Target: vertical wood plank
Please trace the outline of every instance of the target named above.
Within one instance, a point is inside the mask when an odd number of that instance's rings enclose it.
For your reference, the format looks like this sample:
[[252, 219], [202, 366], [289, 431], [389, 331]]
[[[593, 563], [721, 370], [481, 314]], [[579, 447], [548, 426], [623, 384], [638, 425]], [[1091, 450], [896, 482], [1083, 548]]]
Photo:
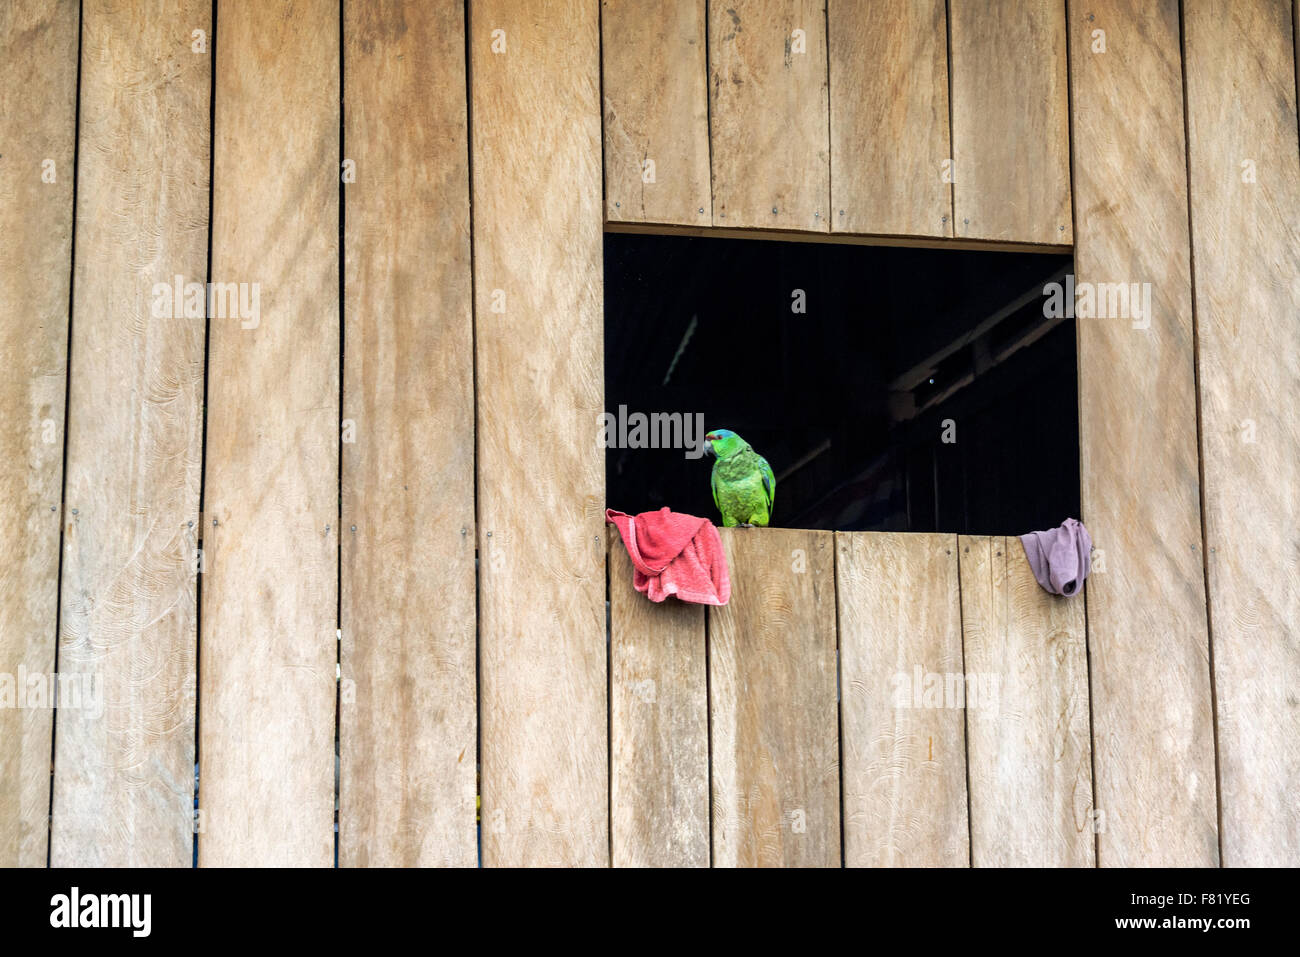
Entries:
[[1095, 859], [1084, 601], [1050, 595], [1036, 583], [1018, 537], [959, 537], [964, 664], [966, 675], [966, 717], [972, 865], [982, 867], [1092, 867]]
[[825, 0], [732, 0], [708, 4], [713, 223], [717, 226], [829, 231], [829, 151]]
[[952, 237], [952, 184], [944, 178], [944, 162], [951, 158], [946, 0], [887, 0], [868, 4], [855, 0], [827, 0], [831, 152], [831, 230], [837, 232]]
[[458, 0], [389, 0], [380, 4], [348, 0], [344, 9], [345, 156], [356, 163], [357, 179], [345, 187], [345, 324], [342, 475], [342, 660], [339, 860], [342, 866], [473, 866], [476, 862], [476, 661], [474, 534], [474, 421], [464, 4]]
[[705, 0], [602, 0], [602, 48], [604, 104], [605, 216], [612, 221], [709, 225], [712, 221], [710, 185]]
[[197, 540], [201, 454], [204, 318], [186, 316], [173, 299], [175, 277], [202, 284], [207, 272], [210, 52], [193, 52], [191, 31], [211, 28], [211, 4], [196, 0], [164, 8], [152, 2], [84, 3], [74, 318], [71, 349], [60, 672], [98, 683], [99, 706], [68, 708], [62, 695], [57, 720], [51, 862], [55, 866], [188, 866], [192, 861]]
[[634, 589], [632, 564], [616, 529], [609, 529], [611, 757], [612, 862], [615, 866], [708, 867], [710, 862], [708, 704], [704, 607], [671, 599], [656, 604]]
[[60, 511], [63, 469], [63, 433], [71, 263], [79, 5], [73, 0], [14, 0], [0, 7], [0, 195], [0, 342], [0, 363], [6, 371], [0, 384], [0, 536], [5, 559], [0, 564], [0, 679], [7, 699], [0, 708], [0, 867], [45, 866], [47, 853], [53, 702], [25, 708], [27, 675], [49, 677], [55, 667]]
[[470, 45], [477, 377], [480, 594], [480, 694], [483, 860], [486, 865], [607, 865], [609, 860], [603, 456], [596, 440], [603, 395], [602, 233], [598, 7], [595, 0], [487, 0], [470, 6]]
[[839, 762], [835, 705], [836, 683], [836, 643], [834, 558], [831, 532], [776, 529], [720, 529], [733, 586], [729, 605], [708, 610], [711, 735], [712, 739], [713, 855], [715, 866], [840, 866]]
[[[1008, 241], [1065, 244], [1072, 242], [1066, 31], [1063, 5], [1057, 0], [950, 0], [954, 216], [957, 237]], [[1081, 28], [1074, 33], [1081, 42], [1089, 37], [1089, 31]]]
[[[1096, 804], [1099, 814], [1098, 863], [1103, 866], [1212, 866], [1218, 861], [1214, 753], [1200, 524], [1182, 88], [1178, 2], [1135, 0], [1069, 3], [1075, 190], [1077, 215], [1076, 268], [1079, 283], [1150, 283], [1150, 318], [1081, 318], [1078, 327], [1082, 511], [1097, 550], [1086, 592], [1090, 658]], [[1092, 30], [1106, 31], [1107, 53], [1092, 53]]]
[[951, 676], [963, 674], [958, 561], [955, 536], [944, 534], [837, 533], [837, 590], [839, 615], [846, 866], [967, 866], [970, 860], [963, 705], [944, 696]]
[[1224, 866], [1300, 866], [1300, 710], [1294, 685], [1300, 674], [1300, 442], [1300, 217], [1300, 157], [1298, 153], [1292, 6], [1287, 0], [1218, 4], [1189, 0], [1184, 7], [1192, 239], [1199, 360], [1209, 601], [1214, 656]]
[[201, 866], [329, 866], [333, 860], [334, 752], [337, 646], [339, 391], [339, 6], [334, 0], [286, 0], [274, 3], [220, 3], [218, 10], [212, 270], [216, 282], [261, 284], [257, 321], [214, 317], [210, 324], [202, 630], [200, 649], [200, 799], [206, 827], [199, 840]]

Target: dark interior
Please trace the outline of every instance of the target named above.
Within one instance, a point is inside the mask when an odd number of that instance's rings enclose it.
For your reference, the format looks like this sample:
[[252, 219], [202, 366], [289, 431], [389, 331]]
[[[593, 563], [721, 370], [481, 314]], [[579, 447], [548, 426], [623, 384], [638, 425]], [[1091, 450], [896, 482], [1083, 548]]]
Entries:
[[[1052, 527], [1080, 512], [1075, 320], [1044, 317], [1042, 286], [1073, 269], [1070, 255], [926, 249], [730, 238], [701, 238], [610, 233], [605, 236], [605, 407], [607, 411], [703, 413], [707, 429], [732, 428], [769, 461], [777, 477], [773, 527], [1011, 534]], [[607, 499], [609, 506], [632, 513], [667, 507], [720, 521], [710, 493], [711, 458], [687, 458], [683, 449], [611, 448], [606, 451]], [[805, 313], [791, 311], [803, 289]]]

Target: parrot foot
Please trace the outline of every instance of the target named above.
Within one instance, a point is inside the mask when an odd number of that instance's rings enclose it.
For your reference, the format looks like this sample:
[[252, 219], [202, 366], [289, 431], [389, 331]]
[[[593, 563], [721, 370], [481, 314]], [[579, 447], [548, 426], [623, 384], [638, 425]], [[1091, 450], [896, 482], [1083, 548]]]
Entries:
[[739, 522], [737, 527], [744, 528], [749, 528], [756, 527], [751, 523], [744, 522], [740, 523]]

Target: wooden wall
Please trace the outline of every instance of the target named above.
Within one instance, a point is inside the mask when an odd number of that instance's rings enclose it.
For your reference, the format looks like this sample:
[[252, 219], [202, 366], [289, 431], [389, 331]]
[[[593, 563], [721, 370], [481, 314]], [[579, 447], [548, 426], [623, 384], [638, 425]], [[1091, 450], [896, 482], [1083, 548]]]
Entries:
[[[1196, 370], [1190, 283], [1185, 150], [1177, 2], [1113, 1], [1070, 4], [1074, 190], [1076, 209], [1075, 269], [1080, 283], [1149, 283], [1152, 306], [1150, 321], [1119, 317], [1078, 321], [1082, 517], [1102, 554], [1087, 590], [1097, 805], [1099, 809], [1098, 861], [1102, 865], [1208, 866], [1217, 862], [1214, 744], [1198, 490]], [[1097, 50], [1094, 31], [1104, 31], [1105, 53]]]
[[[1295, 561], [1300, 457], [1290, 410], [1300, 396], [1297, 351], [1295, 13], [1286, 0], [1241, 3], [1029, 0], [853, 3], [827, 0], [825, 88], [815, 76], [824, 46], [805, 31], [817, 10], [794, 0], [706, 6], [713, 227], [794, 238], [895, 236], [896, 241], [1074, 244], [1079, 284], [1135, 284], [1150, 291], [1149, 315], [1082, 319], [1078, 325], [1082, 510], [1100, 551], [1087, 596], [1091, 738], [1095, 743], [1096, 861], [1102, 865], [1296, 862], [1295, 780], [1300, 763], [1289, 676], [1297, 673], [1295, 622], [1300, 621], [1300, 566]], [[650, 55], [623, 12], [604, 37], [606, 65], [635, 56], [640, 81], [605, 83], [605, 115], [640, 130], [636, 154], [607, 150], [607, 178], [630, 176], [640, 158], [704, 142], [698, 117], [684, 110], [643, 120], [648, 90], [697, 88], [698, 59]], [[667, 224], [663, 231], [694, 235], [701, 210], [665, 203], [653, 217], [608, 213], [614, 230], [633, 218]], [[681, 22], [698, 22], [698, 3], [665, 4]], [[829, 153], [830, 222], [817, 214], [826, 190], [823, 144]], [[677, 181], [640, 184], [643, 197], [665, 196]], [[1087, 847], [1065, 840], [1070, 860], [1091, 861]], [[846, 811], [845, 848], [855, 846], [855, 819]], [[855, 781], [845, 765], [846, 803]]]
[[348, 4], [344, 5], [344, 156], [356, 165], [357, 179], [344, 185], [344, 328], [341, 538], [339, 862], [341, 866], [473, 865], [478, 858], [474, 819], [477, 722], [475, 597], [474, 406], [468, 131], [463, 10], [460, 4]]
[[[489, 865], [605, 865], [609, 861], [604, 498], [603, 457], [595, 439], [603, 397], [603, 332], [598, 7], [588, 0], [548, 0], [524, 6], [509, 0], [473, 3], [469, 28], [471, 84], [478, 464], [479, 630], [483, 861]], [[532, 144], [536, 154], [520, 161], [520, 144]]]
[[731, 574], [732, 596], [728, 606], [710, 609], [708, 626], [713, 830], [713, 859], [715, 866], [837, 866], [840, 859], [839, 767], [835, 706], [836, 646], [833, 536], [831, 532], [775, 529], [748, 536], [750, 530], [724, 530], [723, 541]]
[[[923, 0], [738, 0], [724, 4], [693, 0], [657, 0], [651, 7], [626, 0], [603, 0], [607, 217], [612, 222], [824, 234], [976, 239], [1016, 244], [1069, 245], [1072, 240], [1064, 6], [1055, 0], [1000, 0], [996, 3]], [[709, 218], [700, 160], [710, 157], [712, 214]], [[653, 180], [647, 179], [646, 159], [654, 160]], [[707, 77], [707, 105], [699, 94]]]
[[706, 0], [601, 0], [605, 205], [605, 219], [633, 223], [712, 223], [706, 44]]
[[973, 866], [1092, 866], [1096, 855], [1085, 602], [1046, 599], [1030, 573], [1022, 545], [1016, 537], [958, 537], [964, 670], [970, 675], [998, 675], [996, 687], [966, 711], [971, 851]]
[[959, 237], [1045, 243], [1068, 243], [1072, 240], [1069, 162], [1065, 10], [1060, 0], [952, 0], [950, 34], [956, 233]]
[[[2, 351], [0, 676], [60, 671], [102, 694], [102, 708], [0, 707], [0, 864], [190, 864], [196, 845], [201, 864], [475, 864], [475, 794], [480, 795], [483, 864], [1285, 865], [1299, 863], [1300, 724], [1289, 685], [1300, 668], [1300, 437], [1291, 412], [1300, 396], [1296, 19], [1290, 0], [1170, 0], [826, 1], [443, 0], [150, 2], [16, 0], [0, 9], [0, 187]], [[1074, 250], [1079, 282], [1150, 284], [1150, 314], [1078, 321], [1082, 510], [1099, 550], [1084, 601], [1051, 599], [1033, 585], [1015, 539], [739, 530], [724, 533], [737, 590], [725, 610], [653, 606], [629, 591], [627, 558], [603, 528], [601, 223], [606, 229]], [[160, 314], [154, 285], [181, 280], [258, 284], [257, 317]], [[893, 697], [918, 675], [996, 675], [998, 709]]]
[[[948, 675], [964, 674], [957, 540], [952, 534], [840, 534], [836, 535], [841, 656], [841, 716], [843, 732], [845, 863], [849, 866], [967, 866], [970, 856], [964, 710], [951, 699], [932, 696], [937, 682], [941, 691]], [[915, 583], [907, 589], [895, 586], [900, 579]]]
[[1092, 866], [1094, 838], [1083, 601], [1049, 596], [1034, 581], [1018, 539], [879, 533], [835, 533], [780, 529], [720, 529], [732, 573], [732, 601], [725, 609], [650, 602], [632, 588], [632, 567], [616, 534], [610, 535], [613, 862], [619, 866]]
[[[155, 285], [207, 281], [210, 65], [188, 48], [193, 24], [211, 27], [211, 4], [194, 0], [166, 8], [121, 8], [109, 2], [83, 3], [81, 81], [73, 316], [71, 329], [59, 671], [99, 682], [103, 709], [59, 708], [56, 735], [51, 864], [179, 866], [191, 861], [195, 737], [196, 595], [205, 335], [203, 322], [155, 308]], [[141, 75], [166, 75], [168, 83], [140, 83]]]
[[[6, 143], [0, 190], [0, 292], [0, 353], [6, 370], [0, 388], [0, 545], [0, 671], [16, 683], [19, 673], [48, 674], [55, 668], [68, 328], [75, 163], [79, 12], [75, 1], [18, 0], [0, 7], [0, 142]], [[43, 866], [47, 859], [53, 713], [44, 707], [24, 709], [10, 705], [0, 708], [0, 866]]]
[[613, 866], [708, 867], [711, 861], [710, 830], [709, 698], [705, 607], [674, 601], [655, 606], [631, 587], [633, 567], [616, 529], [608, 530], [610, 629], [611, 854]]
[[1292, 679], [1300, 670], [1300, 422], [1300, 220], [1300, 143], [1297, 139], [1295, 52], [1291, 4], [1272, 0], [1241, 6], [1187, 0], [1184, 11], [1192, 249], [1199, 356], [1204, 514], [1220, 769], [1223, 865], [1295, 866], [1300, 860], [1300, 713]]
[[838, 232], [953, 237], [953, 164], [945, 170], [943, 161], [953, 158], [950, 124], [947, 4], [944, 0], [891, 0], [887, 3], [865, 4], [852, 0], [827, 0], [830, 100], [830, 150], [836, 162], [831, 187], [832, 227]]
[[260, 317], [210, 320], [204, 506], [204, 568], [200, 660], [199, 800], [204, 817], [198, 839], [199, 864], [214, 866], [265, 864], [329, 866], [333, 857], [339, 503], [339, 7], [328, 0], [296, 0], [283, 6], [250, 3], [218, 4], [213, 165], [212, 275], [216, 281], [260, 283]]

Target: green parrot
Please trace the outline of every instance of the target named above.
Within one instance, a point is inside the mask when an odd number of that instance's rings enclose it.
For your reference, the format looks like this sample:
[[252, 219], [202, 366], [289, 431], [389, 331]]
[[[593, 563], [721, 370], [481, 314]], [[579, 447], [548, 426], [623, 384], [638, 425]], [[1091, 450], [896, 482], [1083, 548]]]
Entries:
[[712, 469], [711, 482], [714, 501], [723, 518], [725, 527], [768, 526], [771, 517], [776, 482], [772, 469], [766, 460], [755, 452], [750, 445], [737, 434], [728, 429], [710, 431], [706, 436], [706, 452], [717, 457]]

